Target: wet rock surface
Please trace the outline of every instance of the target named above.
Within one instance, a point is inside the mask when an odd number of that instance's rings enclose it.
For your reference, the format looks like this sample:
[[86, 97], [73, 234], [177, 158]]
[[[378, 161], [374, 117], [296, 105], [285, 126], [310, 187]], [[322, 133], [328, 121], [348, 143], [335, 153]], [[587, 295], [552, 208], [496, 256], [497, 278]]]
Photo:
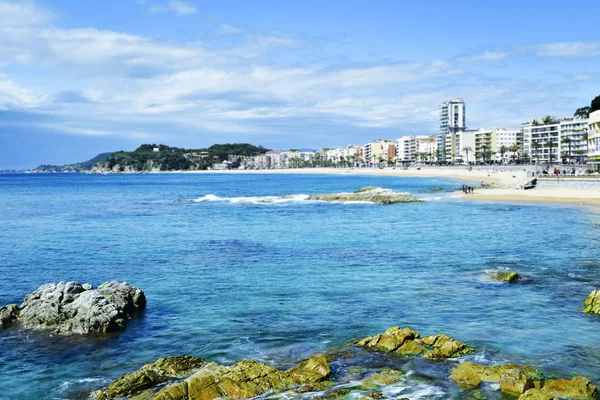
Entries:
[[327, 194], [319, 194], [310, 196], [307, 200], [312, 200], [334, 202], [370, 202], [370, 203], [387, 205], [391, 204], [404, 203], [421, 202], [421, 200], [406, 192], [396, 192], [391, 189], [386, 189], [379, 187], [365, 187], [354, 192]]
[[27, 296], [20, 306], [10, 305], [0, 309], [1, 328], [17, 323], [23, 328], [33, 330], [41, 330], [61, 335], [82, 334], [102, 334], [122, 331], [133, 314], [145, 308], [146, 304], [146, 299], [143, 291], [124, 282], [111, 281], [103, 284], [96, 289], [87, 283], [83, 285], [78, 282], [61, 282], [57, 284], [51, 283], [43, 285]]
[[356, 343], [356, 346], [365, 348], [366, 350], [387, 353], [392, 353], [403, 355], [421, 355], [425, 358], [431, 359], [460, 357], [472, 353], [473, 349], [465, 344], [450, 337], [443, 334], [421, 337], [419, 333], [409, 328], [402, 328], [397, 326], [387, 329], [384, 333], [362, 339]]

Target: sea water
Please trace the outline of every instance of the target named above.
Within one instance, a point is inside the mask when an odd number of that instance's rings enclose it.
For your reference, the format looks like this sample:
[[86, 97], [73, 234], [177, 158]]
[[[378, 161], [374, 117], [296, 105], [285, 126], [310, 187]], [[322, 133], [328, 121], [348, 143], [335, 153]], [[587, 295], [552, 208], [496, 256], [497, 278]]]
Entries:
[[[338, 349], [351, 341], [380, 332], [393, 325], [408, 326], [424, 334], [445, 333], [476, 348], [472, 360], [487, 363], [517, 362], [532, 365], [549, 375], [568, 378], [581, 374], [600, 384], [600, 318], [580, 313], [586, 296], [597, 287], [600, 274], [600, 217], [593, 208], [473, 202], [450, 195], [462, 183], [446, 179], [316, 175], [249, 175], [231, 174], [97, 175], [59, 174], [51, 175], [0, 175], [0, 304], [17, 303], [43, 283], [73, 280], [96, 285], [109, 280], [125, 281], [144, 290], [148, 301], [146, 312], [132, 320], [123, 334], [113, 337], [59, 337], [11, 328], [0, 332], [0, 399], [85, 399], [91, 391], [160, 357], [189, 354], [225, 364], [249, 358], [286, 368], [311, 355]], [[333, 376], [343, 381], [353, 363], [374, 369], [392, 367], [404, 371], [406, 379], [385, 389], [385, 394], [413, 399], [465, 398], [465, 393], [447, 378], [456, 361], [439, 362], [367, 354], [331, 366]], [[352, 191], [369, 184], [413, 193], [427, 201], [387, 206], [307, 201], [309, 194]], [[516, 270], [524, 278], [517, 284], [495, 284], [490, 275], [499, 270]]]

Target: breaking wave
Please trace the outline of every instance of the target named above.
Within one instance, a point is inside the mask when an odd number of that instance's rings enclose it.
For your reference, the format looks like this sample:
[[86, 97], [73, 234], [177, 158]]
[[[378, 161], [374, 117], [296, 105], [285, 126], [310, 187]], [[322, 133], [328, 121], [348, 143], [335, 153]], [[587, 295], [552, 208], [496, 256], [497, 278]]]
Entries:
[[211, 194], [195, 199], [190, 201], [195, 203], [210, 202], [227, 202], [235, 204], [239, 203], [256, 204], [279, 204], [283, 203], [305, 201], [309, 199], [310, 195], [301, 194], [281, 196], [267, 196], [245, 197], [221, 197]]

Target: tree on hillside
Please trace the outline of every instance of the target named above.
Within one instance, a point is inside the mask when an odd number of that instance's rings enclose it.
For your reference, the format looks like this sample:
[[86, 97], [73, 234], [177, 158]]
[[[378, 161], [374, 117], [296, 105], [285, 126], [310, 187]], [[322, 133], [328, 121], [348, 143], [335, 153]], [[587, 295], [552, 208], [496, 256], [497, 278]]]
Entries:
[[600, 110], [600, 96], [597, 96], [592, 100], [590, 108], [589, 113], [591, 113], [595, 111]]
[[580, 108], [579, 108], [575, 111], [574, 116], [576, 118], [587, 119], [589, 116], [590, 111], [590, 107], [582, 107]]

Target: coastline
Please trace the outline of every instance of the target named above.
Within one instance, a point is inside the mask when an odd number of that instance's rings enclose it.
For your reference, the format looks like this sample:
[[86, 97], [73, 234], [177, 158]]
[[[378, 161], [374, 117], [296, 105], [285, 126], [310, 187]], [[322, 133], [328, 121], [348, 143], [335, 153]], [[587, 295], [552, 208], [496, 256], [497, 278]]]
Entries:
[[554, 188], [537, 188], [529, 190], [520, 190], [521, 185], [527, 180], [527, 173], [523, 170], [515, 170], [511, 171], [487, 169], [476, 169], [437, 167], [421, 167], [420, 169], [412, 168], [408, 169], [388, 168], [383, 169], [367, 168], [309, 168], [287, 169], [257, 170], [220, 170], [147, 172], [162, 174], [180, 173], [187, 174], [275, 174], [338, 175], [384, 176], [397, 177], [433, 177], [454, 179], [463, 182], [472, 182], [477, 185], [481, 182], [488, 184], [492, 188], [476, 189], [474, 193], [467, 195], [459, 191], [455, 193], [468, 200], [482, 201], [515, 202], [521, 202], [541, 204], [546, 203], [559, 203], [586, 206], [600, 206], [600, 190], [586, 189]]
[[477, 190], [472, 194], [467, 195], [460, 192], [455, 192], [466, 199], [478, 201], [503, 201], [518, 202], [535, 203], [539, 204], [544, 203], [559, 203], [586, 206], [600, 206], [600, 191], [588, 189], [544, 188], [537, 188], [529, 190], [523, 190], [502, 188], [500, 189], [481, 189]]

